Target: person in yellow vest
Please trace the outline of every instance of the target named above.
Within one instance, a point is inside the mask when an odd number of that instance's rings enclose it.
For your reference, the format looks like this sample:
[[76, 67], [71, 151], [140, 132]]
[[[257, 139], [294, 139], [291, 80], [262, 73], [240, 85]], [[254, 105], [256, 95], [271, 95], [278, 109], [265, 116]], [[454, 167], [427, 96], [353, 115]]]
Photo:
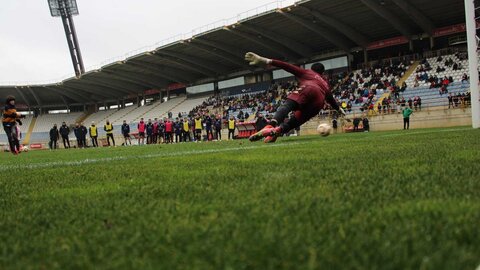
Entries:
[[234, 139], [234, 134], [236, 125], [235, 120], [233, 116], [230, 116], [229, 120], [228, 121], [228, 140], [233, 139]]
[[189, 122], [188, 118], [185, 118], [182, 123], [183, 125], [183, 130], [182, 128], [183, 134], [183, 142], [187, 142], [187, 137], [189, 142], [190, 141], [191, 141], [190, 131], [189, 126]]
[[111, 146], [110, 141], [111, 138], [114, 146], [115, 146], [115, 142], [113, 134], [113, 125], [107, 120], [105, 125], [104, 126], [104, 131], [105, 131], [107, 136], [107, 140], [108, 146]]
[[89, 129], [89, 135], [90, 135], [93, 147], [98, 147], [98, 130], [94, 122], [93, 121]]
[[194, 120], [195, 132], [195, 137], [196, 141], [201, 141], [201, 135], [203, 126], [202, 119], [200, 116], [200, 115], [197, 114]]

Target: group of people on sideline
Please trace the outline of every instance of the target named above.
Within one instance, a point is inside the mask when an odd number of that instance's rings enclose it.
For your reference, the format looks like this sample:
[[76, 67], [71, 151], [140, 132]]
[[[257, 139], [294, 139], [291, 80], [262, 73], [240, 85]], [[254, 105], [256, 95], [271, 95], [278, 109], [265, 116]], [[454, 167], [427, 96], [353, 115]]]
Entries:
[[[191, 142], [222, 140], [222, 130], [225, 126], [228, 130], [228, 140], [235, 139], [235, 130], [237, 126], [236, 120], [232, 115], [225, 123], [222, 118], [214, 115], [202, 114], [204, 115], [196, 114], [195, 117], [177, 118], [173, 120], [169, 118], [159, 119], [158, 118], [145, 120], [142, 117], [139, 122], [133, 127], [124, 120], [118, 132], [123, 138], [122, 146], [132, 145], [132, 136], [138, 145], [151, 144]], [[70, 135], [72, 131], [76, 139], [76, 148], [94, 147], [99, 147], [99, 130], [94, 121], [88, 128], [82, 123], [77, 123], [72, 127], [63, 122], [59, 129], [55, 123], [49, 133], [50, 138], [49, 145], [50, 150], [59, 148], [58, 142], [61, 138], [65, 149], [71, 148], [70, 139]], [[117, 132], [110, 121], [106, 120], [103, 129], [105, 133], [105, 146], [116, 146], [114, 133]]]

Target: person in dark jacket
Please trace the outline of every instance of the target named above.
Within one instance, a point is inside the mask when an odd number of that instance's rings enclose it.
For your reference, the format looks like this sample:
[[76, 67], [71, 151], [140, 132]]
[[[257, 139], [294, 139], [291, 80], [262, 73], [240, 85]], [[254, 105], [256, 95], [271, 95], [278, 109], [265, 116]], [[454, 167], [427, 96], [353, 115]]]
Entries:
[[354, 127], [353, 131], [359, 131], [359, 128], [360, 118], [356, 117], [353, 119], [353, 123]]
[[332, 127], [334, 131], [334, 133], [337, 133], [338, 127], [338, 122], [336, 118], [333, 118], [332, 123]]
[[128, 144], [129, 141], [130, 145], [133, 143], [131, 143], [130, 132], [130, 127], [127, 123], [125, 119], [123, 122], [123, 125], [121, 127], [121, 131], [125, 141], [124, 144], [126, 147]]
[[262, 113], [259, 113], [255, 123], [255, 127], [257, 132], [263, 129], [268, 123], [266, 119], [264, 117]]
[[[65, 122], [63, 122], [61, 128], [60, 126], [59, 132], [62, 138], [64, 147], [65, 149], [70, 148], [70, 144], [69, 139], [70, 128], [67, 126]], [[68, 144], [68, 148], [67, 146]]]
[[364, 132], [369, 132], [369, 119], [365, 116], [362, 120], [363, 128]]
[[219, 117], [215, 120], [214, 124], [215, 134], [215, 139], [217, 140], [221, 140], [222, 121], [222, 119], [223, 118]]
[[205, 127], [206, 130], [207, 140], [212, 140], [213, 138], [213, 134], [212, 129], [213, 121], [211, 117], [207, 115], [204, 119]]
[[84, 145], [82, 143], [82, 132], [81, 127], [79, 123], [76, 123], [76, 124], [73, 131], [77, 141], [77, 146], [78, 148], [82, 148]]
[[57, 149], [57, 142], [59, 139], [60, 135], [56, 124], [54, 124], [53, 128], [49, 131], [50, 139], [49, 146], [51, 150]]
[[153, 142], [153, 137], [154, 127], [151, 119], [149, 119], [147, 124], [146, 127], [147, 143], [148, 144], [152, 144]]
[[87, 133], [88, 135], [88, 130], [84, 125], [82, 122], [80, 126], [81, 134], [81, 140], [83, 147], [87, 147], [86, 139]]
[[183, 124], [177, 117], [176, 120], [173, 125], [175, 136], [175, 143], [183, 142], [182, 141], [182, 132]]

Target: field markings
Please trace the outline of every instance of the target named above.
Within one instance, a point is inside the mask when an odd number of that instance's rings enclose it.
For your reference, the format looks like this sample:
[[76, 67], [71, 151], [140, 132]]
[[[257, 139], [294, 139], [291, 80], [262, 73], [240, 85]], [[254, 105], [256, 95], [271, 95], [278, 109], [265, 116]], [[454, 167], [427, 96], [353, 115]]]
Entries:
[[[218, 149], [214, 149], [196, 150], [167, 153], [150, 154], [133, 156], [123, 156], [100, 158], [89, 158], [80, 160], [68, 161], [60, 161], [40, 163], [9, 165], [0, 166], [0, 172], [12, 170], [32, 169], [47, 168], [63, 166], [77, 166], [107, 162], [108, 162], [143, 159], [147, 159], [165, 157], [172, 157], [188, 155], [195, 155], [226, 152], [276, 147], [285, 147], [297, 145], [304, 145], [311, 142], [308, 141], [304, 142], [289, 142], [277, 144], [268, 144], [237, 147]], [[365, 137], [360, 139], [373, 139], [385, 137], [395, 137], [409, 135], [427, 134], [431, 133], [452, 132], [471, 130], [471, 128], [459, 128], [455, 129], [446, 129], [426, 131], [408, 131], [392, 134], [378, 135], [370, 137]], [[336, 141], [342, 141], [349, 138], [344, 137]], [[357, 140], [360, 138], [351, 138]]]
[[140, 155], [124, 156], [101, 158], [89, 158], [81, 160], [67, 161], [60, 161], [40, 163], [24, 164], [0, 166], [0, 171], [18, 170], [27, 169], [32, 169], [47, 168], [63, 166], [79, 166], [89, 164], [109, 162], [130, 160], [145, 159], [165, 157], [170, 157], [216, 153], [235, 151], [256, 149], [276, 147], [283, 147], [296, 145], [307, 144], [307, 142], [288, 142], [290, 143], [261, 145], [251, 146], [237, 147], [218, 149], [213, 149], [197, 150], [185, 151], [169, 153], [164, 153]]

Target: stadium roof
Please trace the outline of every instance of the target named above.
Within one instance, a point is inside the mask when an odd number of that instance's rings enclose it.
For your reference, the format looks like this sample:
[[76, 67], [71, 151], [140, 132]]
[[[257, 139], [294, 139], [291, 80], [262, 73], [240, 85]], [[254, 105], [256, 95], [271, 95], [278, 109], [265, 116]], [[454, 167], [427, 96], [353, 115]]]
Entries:
[[271, 57], [299, 63], [309, 60], [341, 55], [364, 48], [373, 42], [399, 36], [415, 39], [424, 34], [431, 35], [435, 29], [464, 22], [464, 10], [463, 1], [441, 0], [304, 0], [285, 8], [271, 10], [239, 21], [232, 25], [224, 26], [196, 35], [191, 38], [174, 42], [151, 51], [139, 54], [86, 73], [79, 78], [72, 77], [56, 84], [19, 86], [0, 86], [0, 96], [3, 100], [6, 95], [15, 95], [18, 101], [32, 107], [43, 107], [64, 105], [85, 104], [120, 100], [126, 97], [134, 97], [150, 89], [164, 89], [174, 82], [190, 85], [237, 77], [255, 71], [243, 61], [243, 55], [249, 50]]

